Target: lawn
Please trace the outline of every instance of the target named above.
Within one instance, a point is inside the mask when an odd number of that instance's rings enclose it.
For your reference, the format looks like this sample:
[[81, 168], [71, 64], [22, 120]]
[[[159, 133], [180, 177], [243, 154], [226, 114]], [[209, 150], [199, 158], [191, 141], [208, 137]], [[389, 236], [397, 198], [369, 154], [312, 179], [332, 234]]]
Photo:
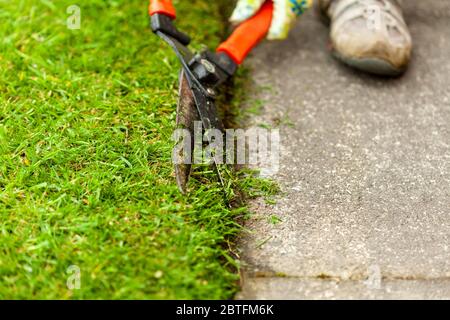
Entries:
[[[212, 173], [196, 171], [189, 196], [181, 196], [176, 187], [171, 160], [172, 139], [175, 117], [178, 64], [173, 54], [148, 28], [146, 0], [80, 0], [76, 2], [81, 10], [81, 30], [67, 29], [67, 7], [73, 4], [73, 0], [0, 0], [0, 220], [0, 299], [36, 298], [41, 299], [208, 299], [231, 298], [237, 289], [238, 263], [229, 251], [230, 242], [239, 230], [236, 219], [244, 209], [229, 210], [223, 201], [221, 191]], [[179, 26], [193, 35], [196, 48], [204, 44], [213, 48], [224, 34], [224, 10], [221, 1], [194, 0], [175, 2], [179, 12]], [[80, 289], [68, 290], [67, 281], [73, 279], [73, 270], [80, 270]]]

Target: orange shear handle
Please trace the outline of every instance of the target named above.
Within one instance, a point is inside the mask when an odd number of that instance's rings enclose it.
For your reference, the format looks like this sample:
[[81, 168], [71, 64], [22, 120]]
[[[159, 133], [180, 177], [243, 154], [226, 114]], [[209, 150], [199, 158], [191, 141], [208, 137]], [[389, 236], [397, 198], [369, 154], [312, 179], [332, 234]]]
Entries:
[[154, 15], [155, 14], [163, 14], [170, 17], [171, 19], [175, 19], [176, 17], [176, 11], [174, 6], [173, 5], [172, 0], [150, 0], [149, 11], [150, 16]]
[[218, 47], [217, 52], [224, 52], [233, 59], [233, 61], [239, 65], [243, 62], [251, 50], [265, 37], [269, 30], [271, 25], [274, 8], [273, 0], [267, 0], [263, 5], [257, 14], [256, 14], [251, 18], [240, 24], [228, 39]]

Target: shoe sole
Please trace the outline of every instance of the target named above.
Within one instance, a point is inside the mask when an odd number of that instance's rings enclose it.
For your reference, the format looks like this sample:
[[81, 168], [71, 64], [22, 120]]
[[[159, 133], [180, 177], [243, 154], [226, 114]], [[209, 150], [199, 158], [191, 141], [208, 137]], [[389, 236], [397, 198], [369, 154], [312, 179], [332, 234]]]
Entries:
[[398, 77], [404, 73], [406, 69], [400, 69], [395, 67], [390, 63], [382, 59], [378, 58], [356, 58], [348, 57], [341, 55], [337, 52], [333, 50], [333, 55], [339, 60], [349, 66], [357, 69], [362, 71], [377, 75], [384, 76]]

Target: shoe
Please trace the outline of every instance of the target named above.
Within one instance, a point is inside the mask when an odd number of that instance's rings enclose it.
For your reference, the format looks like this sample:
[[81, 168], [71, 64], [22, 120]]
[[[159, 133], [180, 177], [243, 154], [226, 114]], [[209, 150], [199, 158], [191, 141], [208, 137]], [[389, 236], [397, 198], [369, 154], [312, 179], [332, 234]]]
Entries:
[[347, 64], [360, 70], [375, 74], [387, 76], [399, 76], [406, 70], [410, 60], [412, 51], [412, 39], [403, 16], [400, 0], [319, 0], [319, 10], [329, 19], [331, 27], [330, 37], [333, 54], [340, 60]]

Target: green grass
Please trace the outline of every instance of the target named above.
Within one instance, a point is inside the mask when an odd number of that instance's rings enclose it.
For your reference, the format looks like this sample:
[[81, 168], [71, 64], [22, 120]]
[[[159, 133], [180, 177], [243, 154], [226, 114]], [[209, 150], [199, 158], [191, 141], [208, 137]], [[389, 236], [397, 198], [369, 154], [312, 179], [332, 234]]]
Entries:
[[[189, 197], [181, 196], [176, 188], [171, 161], [171, 135], [174, 128], [178, 63], [171, 51], [148, 30], [145, 0], [82, 0], [75, 2], [82, 8], [81, 30], [70, 30], [66, 28], [67, 8], [73, 0], [0, 0], [0, 218], [0, 299], [86, 299], [169, 299], [215, 299], [232, 297], [237, 288], [237, 262], [230, 252], [231, 241], [240, 228], [236, 221], [245, 209], [228, 210], [223, 201], [220, 187], [212, 173], [196, 170]], [[175, 2], [179, 12], [179, 26], [194, 36], [194, 45], [215, 47], [224, 33], [223, 9], [220, 1], [193, 0]], [[81, 289], [72, 291], [67, 288], [68, 268], [74, 264], [81, 269]], [[243, 189], [252, 189], [259, 183], [250, 177], [240, 183]], [[271, 185], [262, 183], [262, 189], [270, 190]]]

